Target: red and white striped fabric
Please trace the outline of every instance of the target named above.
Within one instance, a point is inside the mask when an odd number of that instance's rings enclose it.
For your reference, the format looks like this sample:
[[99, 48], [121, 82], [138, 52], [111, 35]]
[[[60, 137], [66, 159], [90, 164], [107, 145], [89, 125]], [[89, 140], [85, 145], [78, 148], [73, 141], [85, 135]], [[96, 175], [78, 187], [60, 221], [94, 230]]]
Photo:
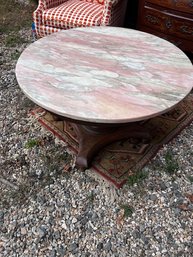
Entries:
[[68, 29], [76, 27], [95, 26], [105, 26], [109, 25], [114, 26], [123, 26], [123, 20], [125, 15], [126, 7], [127, 0], [39, 0], [39, 4], [38, 7], [33, 14], [33, 17], [36, 29], [37, 36], [40, 37], [56, 32], [62, 29]]

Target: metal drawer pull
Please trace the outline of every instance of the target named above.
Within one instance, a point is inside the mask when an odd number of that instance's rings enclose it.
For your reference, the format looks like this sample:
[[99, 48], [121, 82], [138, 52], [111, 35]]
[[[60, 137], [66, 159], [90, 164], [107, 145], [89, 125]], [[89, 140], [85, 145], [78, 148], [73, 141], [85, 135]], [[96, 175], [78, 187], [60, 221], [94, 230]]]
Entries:
[[181, 32], [182, 32], [189, 35], [193, 35], [193, 30], [191, 29], [187, 26], [181, 26], [180, 28]]
[[166, 26], [169, 30], [172, 26], [172, 24], [171, 20], [167, 19], [165, 23]]
[[159, 21], [157, 17], [150, 15], [146, 15], [146, 19], [150, 22], [154, 24], [155, 24], [159, 23]]

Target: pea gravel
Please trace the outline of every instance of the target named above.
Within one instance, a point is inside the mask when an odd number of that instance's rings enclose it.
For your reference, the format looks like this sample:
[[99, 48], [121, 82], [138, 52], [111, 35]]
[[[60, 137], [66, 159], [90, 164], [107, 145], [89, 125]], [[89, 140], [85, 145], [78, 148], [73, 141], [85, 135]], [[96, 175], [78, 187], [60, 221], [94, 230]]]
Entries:
[[[62, 256], [71, 257], [75, 256], [86, 257], [90, 256], [121, 257], [141, 257], [145, 256], [182, 257], [193, 256], [193, 157], [193, 124], [189, 125], [183, 132], [170, 143], [162, 148], [152, 161], [142, 171], [146, 176], [140, 181], [136, 181], [135, 185], [128, 184], [118, 190], [89, 171], [81, 172], [73, 167], [73, 158], [66, 151], [65, 145], [40, 126], [29, 114], [30, 109], [36, 105], [27, 99], [21, 91], [17, 83], [14, 70], [18, 56], [31, 41], [30, 30], [21, 30], [20, 35], [26, 42], [13, 47], [7, 47], [0, 42], [0, 165], [0, 256], [7, 257], [49, 257]], [[63, 166], [70, 163], [72, 168], [68, 169]]]

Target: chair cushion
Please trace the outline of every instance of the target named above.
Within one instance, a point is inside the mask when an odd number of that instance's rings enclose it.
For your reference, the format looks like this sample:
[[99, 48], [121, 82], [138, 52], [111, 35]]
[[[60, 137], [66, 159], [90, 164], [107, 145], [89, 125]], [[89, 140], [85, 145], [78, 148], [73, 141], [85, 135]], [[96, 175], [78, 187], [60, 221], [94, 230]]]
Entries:
[[95, 26], [100, 25], [100, 23], [104, 6], [100, 4], [87, 2], [78, 0], [70, 0], [56, 7], [48, 9], [44, 11], [43, 12], [42, 17], [43, 25], [64, 29], [71, 27], [91, 26]]

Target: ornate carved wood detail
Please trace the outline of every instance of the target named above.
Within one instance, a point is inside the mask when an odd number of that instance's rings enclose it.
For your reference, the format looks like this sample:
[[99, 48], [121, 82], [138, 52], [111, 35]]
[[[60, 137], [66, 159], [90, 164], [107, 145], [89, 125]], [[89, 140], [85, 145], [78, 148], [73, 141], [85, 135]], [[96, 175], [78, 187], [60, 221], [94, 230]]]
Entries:
[[153, 24], [159, 24], [159, 19], [156, 17], [152, 15], [146, 15], [146, 19], [149, 20], [147, 21]]
[[189, 27], [184, 25], [180, 27], [180, 29], [182, 32], [182, 33], [190, 35], [193, 35], [193, 27]]
[[184, 51], [189, 52], [193, 52], [193, 0], [138, 0], [139, 2], [138, 25], [138, 29], [144, 31], [148, 32], [161, 37], [173, 43]]
[[182, 11], [184, 11], [188, 13], [192, 13], [193, 15], [193, 0], [147, 0], [147, 2], [158, 5], [163, 7], [170, 8], [171, 8], [178, 11], [180, 9]]
[[174, 15], [174, 13], [169, 13], [164, 11], [164, 12], [159, 9], [155, 10], [157, 9], [150, 8], [146, 6], [144, 9], [144, 15], [141, 22], [147, 26], [165, 33], [176, 36], [180, 38], [188, 39], [193, 41], [193, 19], [191, 20], [186, 18], [186, 19], [177, 15], [178, 14]]

